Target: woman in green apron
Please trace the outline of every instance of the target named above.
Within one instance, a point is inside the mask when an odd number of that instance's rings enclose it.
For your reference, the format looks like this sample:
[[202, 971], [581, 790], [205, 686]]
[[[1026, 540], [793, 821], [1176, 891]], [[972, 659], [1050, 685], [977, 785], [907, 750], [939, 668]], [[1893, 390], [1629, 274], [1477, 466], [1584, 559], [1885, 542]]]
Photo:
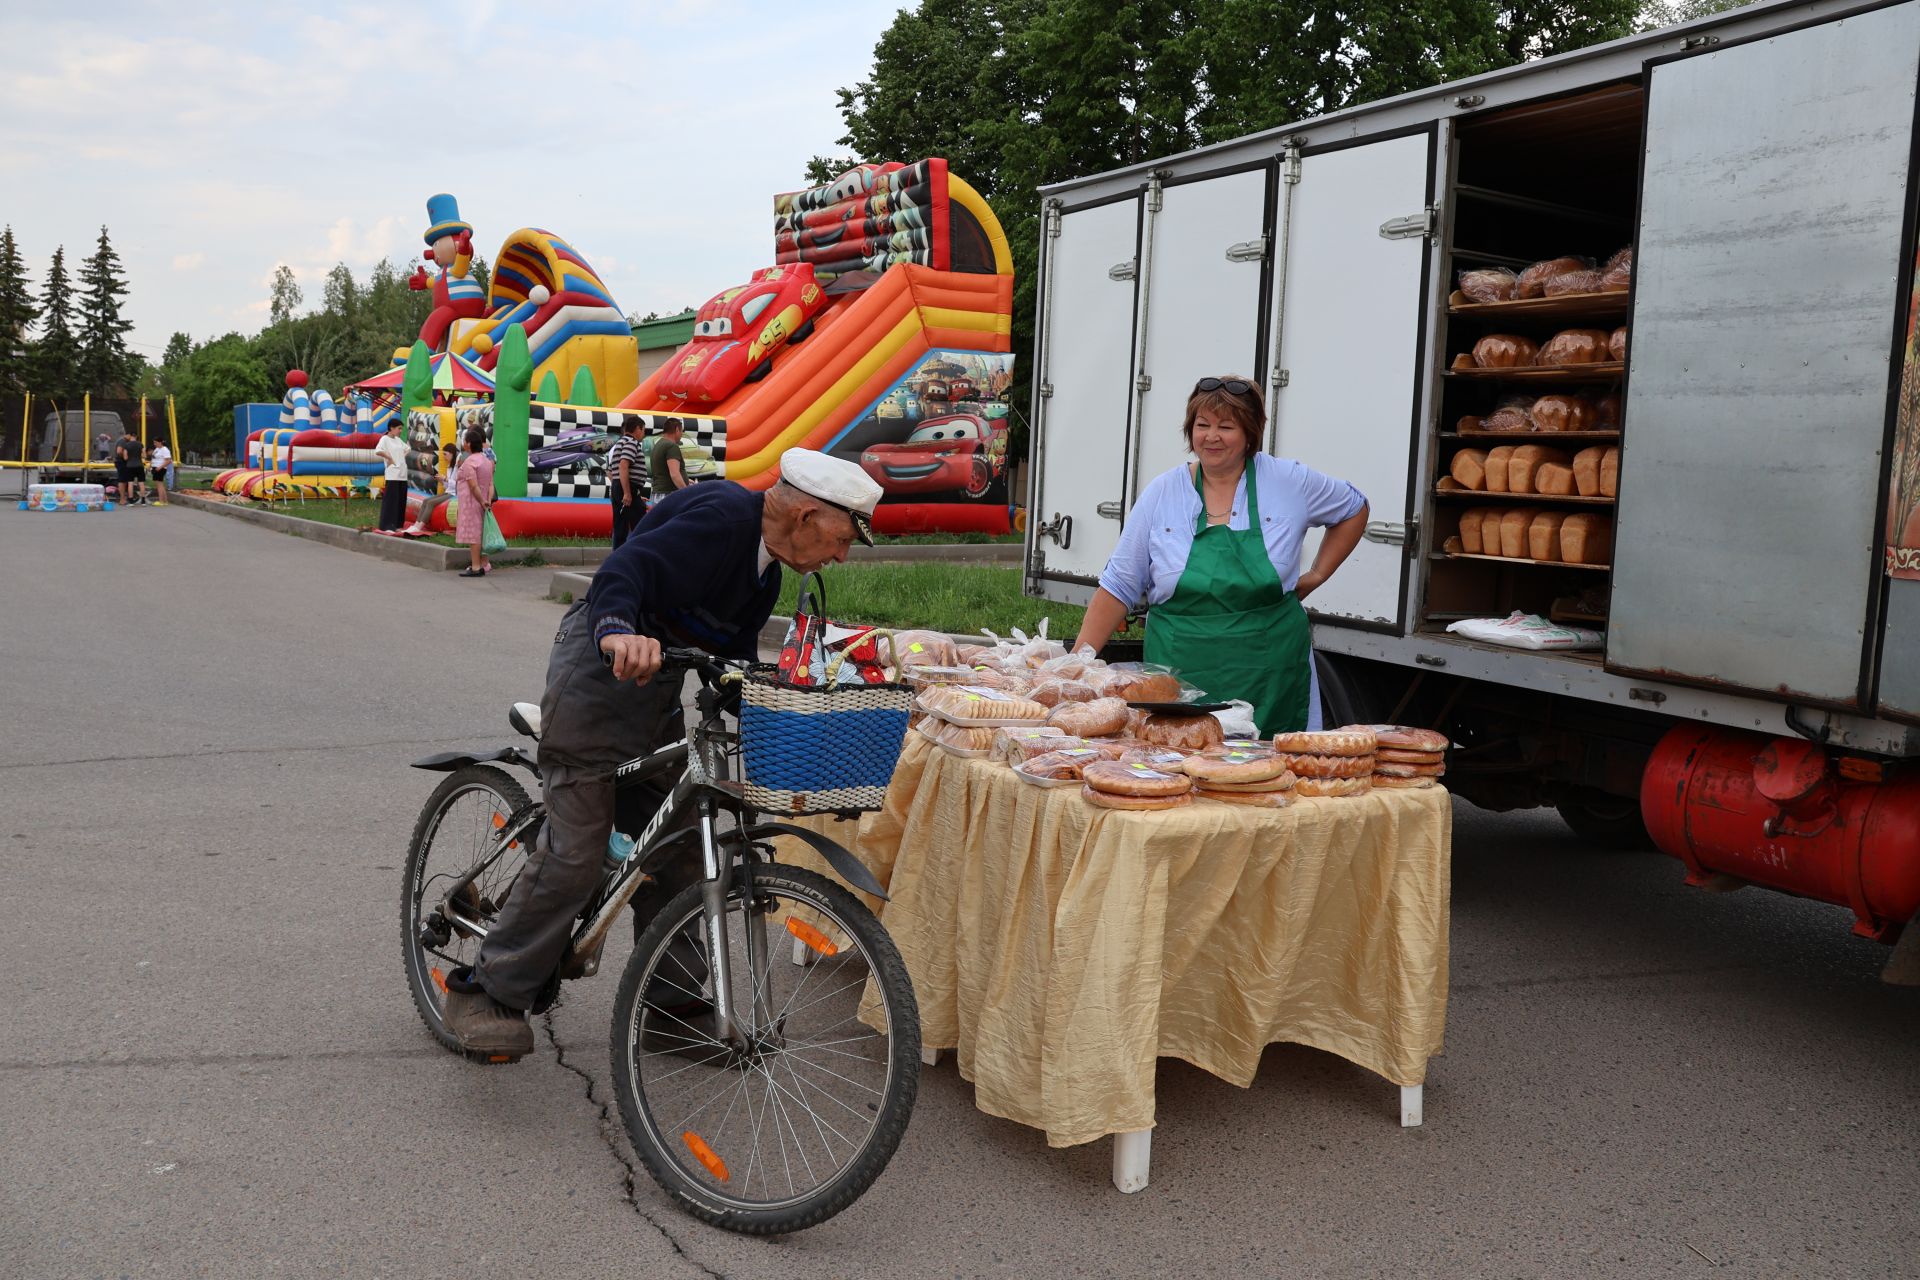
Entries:
[[[1301, 601], [1335, 572], [1361, 539], [1369, 513], [1365, 498], [1351, 484], [1259, 451], [1266, 410], [1258, 387], [1250, 378], [1201, 378], [1189, 398], [1182, 432], [1195, 459], [1153, 479], [1129, 514], [1074, 646], [1101, 650], [1133, 606], [1148, 608], [1145, 658], [1173, 668], [1215, 700], [1246, 700], [1263, 735], [1319, 727], [1319, 706], [1312, 664], [1310, 626]], [[1298, 570], [1303, 538], [1312, 527], [1327, 528], [1311, 568]]]

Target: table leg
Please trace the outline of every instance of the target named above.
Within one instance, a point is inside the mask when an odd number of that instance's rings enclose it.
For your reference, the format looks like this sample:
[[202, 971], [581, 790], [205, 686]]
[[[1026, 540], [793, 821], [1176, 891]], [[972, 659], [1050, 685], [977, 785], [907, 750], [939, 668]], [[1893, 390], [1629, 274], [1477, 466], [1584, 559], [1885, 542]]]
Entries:
[[921, 1051], [921, 1062], [928, 1067], [937, 1066], [942, 1052], [940, 1049], [927, 1046], [923, 1044]]
[[1142, 1190], [1148, 1185], [1151, 1148], [1151, 1129], [1136, 1132], [1118, 1133], [1114, 1135], [1112, 1179], [1115, 1186], [1121, 1193], [1133, 1193]]
[[1403, 1127], [1417, 1127], [1423, 1124], [1423, 1086], [1401, 1087], [1401, 1123]]

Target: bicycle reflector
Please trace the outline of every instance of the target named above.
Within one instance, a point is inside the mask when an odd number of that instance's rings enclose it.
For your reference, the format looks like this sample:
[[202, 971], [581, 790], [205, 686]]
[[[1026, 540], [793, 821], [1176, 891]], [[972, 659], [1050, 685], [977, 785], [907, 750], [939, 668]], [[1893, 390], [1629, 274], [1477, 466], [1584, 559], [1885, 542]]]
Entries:
[[824, 957], [831, 957], [837, 954], [838, 947], [820, 930], [793, 917], [789, 916], [786, 922], [786, 928], [792, 935], [814, 951]]
[[723, 1182], [730, 1181], [730, 1173], [725, 1163], [700, 1136], [691, 1131], [684, 1131], [682, 1137], [683, 1141], [696, 1158], [714, 1177]]

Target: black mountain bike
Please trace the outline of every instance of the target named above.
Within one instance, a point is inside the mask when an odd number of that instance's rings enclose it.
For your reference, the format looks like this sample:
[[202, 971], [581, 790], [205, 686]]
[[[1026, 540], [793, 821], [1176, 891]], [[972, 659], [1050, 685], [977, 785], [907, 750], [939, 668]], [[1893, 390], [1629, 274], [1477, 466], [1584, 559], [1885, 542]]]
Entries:
[[[638, 834], [631, 857], [610, 863], [536, 1012], [552, 1005], [560, 979], [594, 973], [609, 929], [663, 861], [697, 846], [704, 878], [658, 907], [638, 937], [619, 986], [611, 1028], [612, 1084], [632, 1146], [653, 1178], [690, 1213], [720, 1227], [755, 1234], [782, 1234], [818, 1224], [853, 1203], [884, 1169], [905, 1131], [917, 1092], [921, 1045], [917, 1006], [906, 967], [881, 924], [851, 892], [818, 873], [775, 863], [771, 838], [785, 834], [806, 841], [848, 884], [884, 898], [871, 873], [843, 847], [799, 826], [757, 818], [736, 781], [739, 734], [725, 729], [725, 716], [736, 714], [744, 669], [696, 651], [668, 649], [661, 678], [694, 671], [701, 683], [688, 737], [618, 767], [619, 830]], [[417, 1009], [438, 1041], [459, 1051], [442, 1018], [447, 973], [472, 962], [527, 858], [545, 813], [501, 763], [539, 772], [532, 752], [511, 746], [487, 755], [448, 753], [414, 762], [416, 767], [449, 773], [419, 814], [408, 853], [401, 909], [406, 974]], [[508, 717], [518, 730], [538, 739], [538, 707], [522, 702]]]

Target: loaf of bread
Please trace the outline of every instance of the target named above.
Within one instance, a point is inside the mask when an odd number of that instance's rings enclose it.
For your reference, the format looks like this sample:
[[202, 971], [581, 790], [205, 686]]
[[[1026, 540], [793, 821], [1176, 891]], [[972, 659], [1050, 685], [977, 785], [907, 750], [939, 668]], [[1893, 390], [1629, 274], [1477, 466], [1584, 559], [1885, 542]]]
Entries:
[[1096, 695], [1090, 686], [1081, 681], [1061, 678], [1049, 678], [1037, 681], [1027, 695], [1030, 699], [1051, 709], [1067, 702], [1085, 702], [1093, 700]]
[[1239, 793], [1243, 794], [1291, 791], [1298, 781], [1295, 775], [1283, 766], [1281, 772], [1270, 778], [1251, 782], [1237, 783], [1214, 781], [1196, 781], [1196, 794], [1211, 792], [1222, 793]]
[[1482, 420], [1482, 429], [1488, 432], [1504, 433], [1529, 432], [1537, 429], [1530, 416], [1528, 403], [1524, 401], [1510, 401], [1502, 404]]
[[1182, 765], [1184, 772], [1201, 784], [1261, 782], [1276, 778], [1287, 771], [1286, 761], [1279, 753], [1264, 747], [1232, 749], [1223, 745], [1186, 758]]
[[1277, 808], [1285, 807], [1292, 802], [1294, 787], [1289, 787], [1259, 791], [1238, 791], [1205, 787], [1197, 788], [1192, 795], [1198, 800], [1262, 807]]
[[1090, 803], [1103, 808], [1127, 811], [1155, 811], [1172, 809], [1191, 804], [1193, 798], [1191, 792], [1164, 796], [1133, 796], [1102, 791], [1083, 783], [1082, 795]]
[[1515, 447], [1507, 469], [1508, 492], [1517, 493], [1535, 493], [1535, 475], [1542, 464], [1569, 465], [1570, 459], [1563, 451], [1549, 446], [1528, 444]]
[[1035, 726], [1003, 727], [995, 730], [992, 749], [993, 758], [1012, 763], [1050, 752], [1083, 747], [1085, 741], [1048, 726]]
[[1168, 673], [1133, 668], [1109, 667], [1103, 671], [1089, 672], [1084, 680], [1102, 697], [1114, 697], [1136, 702], [1164, 702], [1179, 701], [1183, 691], [1178, 678]]
[[1046, 716], [1046, 724], [1064, 733], [1083, 738], [1103, 737], [1118, 732], [1127, 725], [1128, 709], [1124, 700], [1118, 697], [1102, 697], [1086, 703], [1073, 702], [1062, 703]]
[[1484, 463], [1485, 487], [1489, 492], [1508, 492], [1508, 469], [1515, 447], [1502, 445], [1489, 450]]
[[1469, 490], [1482, 490], [1486, 487], [1485, 464], [1488, 456], [1487, 451], [1475, 448], [1464, 448], [1455, 453], [1449, 465], [1450, 476]]
[[1438, 731], [1413, 726], [1386, 724], [1353, 724], [1340, 726], [1340, 731], [1371, 733], [1374, 737], [1376, 754], [1392, 752], [1405, 752], [1442, 753], [1451, 745], [1448, 736]]
[[909, 630], [896, 633], [892, 641], [894, 654], [903, 673], [912, 668], [927, 666], [949, 668], [961, 665], [956, 644], [951, 638], [941, 633], [927, 630]]
[[1462, 552], [1473, 555], [1486, 554], [1483, 549], [1483, 522], [1488, 512], [1483, 508], [1472, 508], [1462, 512], [1460, 516], [1459, 534]]
[[1468, 488], [1449, 474], [1440, 478], [1435, 487], [1442, 492], [1467, 492]]
[[1444, 764], [1444, 751], [1417, 751], [1382, 748], [1376, 755], [1376, 770], [1382, 764], [1402, 763], [1407, 764]]
[[1372, 755], [1332, 755], [1299, 753], [1285, 756], [1287, 769], [1300, 779], [1315, 778], [1346, 778], [1366, 776], [1374, 771], [1375, 759]]
[[1552, 511], [1543, 511], [1535, 516], [1528, 529], [1529, 554], [1534, 560], [1552, 561], [1559, 560], [1559, 530], [1567, 513]]
[[1348, 778], [1300, 778], [1293, 792], [1298, 796], [1305, 798], [1349, 798], [1368, 794], [1372, 788], [1372, 774], [1364, 777]]
[[1545, 496], [1573, 496], [1576, 479], [1570, 465], [1549, 462], [1541, 464], [1534, 474], [1535, 492]]
[[1579, 496], [1591, 497], [1600, 495], [1600, 474], [1603, 455], [1606, 451], [1605, 447], [1596, 445], [1580, 451], [1574, 456], [1572, 467], [1575, 486]]
[[1513, 297], [1517, 279], [1513, 272], [1504, 268], [1493, 268], [1461, 271], [1458, 278], [1459, 289], [1470, 301], [1478, 303], [1505, 301]]
[[1438, 777], [1444, 775], [1444, 764], [1422, 763], [1418, 764], [1398, 762], [1382, 762], [1377, 764], [1374, 773], [1376, 780], [1380, 777], [1409, 778], [1414, 777]]
[[1475, 365], [1482, 368], [1505, 368], [1526, 367], [1534, 364], [1539, 347], [1532, 339], [1520, 335], [1494, 334], [1482, 338], [1474, 345], [1472, 354]]
[[1560, 559], [1568, 563], [1587, 564], [1606, 564], [1610, 560], [1612, 545], [1612, 520], [1599, 514], [1577, 513], [1566, 517], [1560, 528]]
[[1622, 402], [1618, 392], [1608, 392], [1595, 400], [1595, 430], [1616, 430], [1620, 428], [1622, 417]]
[[1399, 778], [1388, 775], [1376, 774], [1369, 780], [1375, 789], [1432, 789], [1436, 784], [1436, 779], [1432, 777]]
[[1078, 748], [1046, 753], [1018, 762], [1014, 768], [1032, 778], [1054, 781], [1082, 781], [1085, 769], [1088, 765], [1103, 761], [1098, 753], [1086, 748]]
[[1179, 748], [1185, 751], [1201, 751], [1221, 744], [1224, 740], [1224, 732], [1219, 720], [1209, 714], [1181, 715], [1154, 713], [1149, 715], [1139, 730], [1139, 736], [1151, 743]]
[[1127, 749], [1116, 760], [1123, 765], [1142, 765], [1166, 772], [1184, 772], [1184, 764], [1190, 753], [1178, 748], [1154, 745], [1144, 745]]
[[1529, 410], [1529, 417], [1535, 429], [1545, 432], [1584, 431], [1592, 430], [1595, 417], [1594, 406], [1584, 398], [1576, 395], [1551, 394], [1537, 398]]
[[1352, 756], [1371, 756], [1377, 747], [1377, 737], [1369, 728], [1349, 727], [1344, 729], [1315, 731], [1299, 731], [1277, 734], [1272, 741], [1272, 748], [1279, 753]]
[[1606, 330], [1581, 328], [1561, 331], [1538, 349], [1535, 361], [1539, 366], [1567, 366], [1606, 362], [1609, 358], [1609, 334]]
[[1601, 273], [1600, 292], [1625, 292], [1630, 288], [1633, 257], [1633, 252], [1631, 246], [1618, 251], [1609, 258]]
[[1087, 785], [1096, 790], [1113, 794], [1135, 796], [1162, 796], [1183, 794], [1191, 790], [1192, 780], [1183, 772], [1164, 771], [1142, 764], [1124, 764], [1113, 761], [1096, 761], [1085, 765], [1083, 775]]
[[1529, 530], [1533, 519], [1540, 513], [1539, 509], [1531, 507], [1518, 507], [1507, 511], [1502, 515], [1500, 523], [1500, 535], [1501, 555], [1510, 558], [1527, 558], [1530, 554]]
[[1593, 264], [1585, 259], [1574, 257], [1561, 257], [1534, 263], [1518, 274], [1513, 297], [1521, 299], [1544, 297], [1546, 283], [1551, 279], [1570, 272], [1589, 270]]
[[1617, 446], [1608, 446], [1603, 452], [1599, 472], [1599, 483], [1600, 495], [1606, 497], [1617, 497], [1620, 451]]
[[1543, 288], [1543, 296], [1552, 297], [1599, 292], [1602, 276], [1600, 270], [1582, 269], [1562, 273], [1548, 278]]

